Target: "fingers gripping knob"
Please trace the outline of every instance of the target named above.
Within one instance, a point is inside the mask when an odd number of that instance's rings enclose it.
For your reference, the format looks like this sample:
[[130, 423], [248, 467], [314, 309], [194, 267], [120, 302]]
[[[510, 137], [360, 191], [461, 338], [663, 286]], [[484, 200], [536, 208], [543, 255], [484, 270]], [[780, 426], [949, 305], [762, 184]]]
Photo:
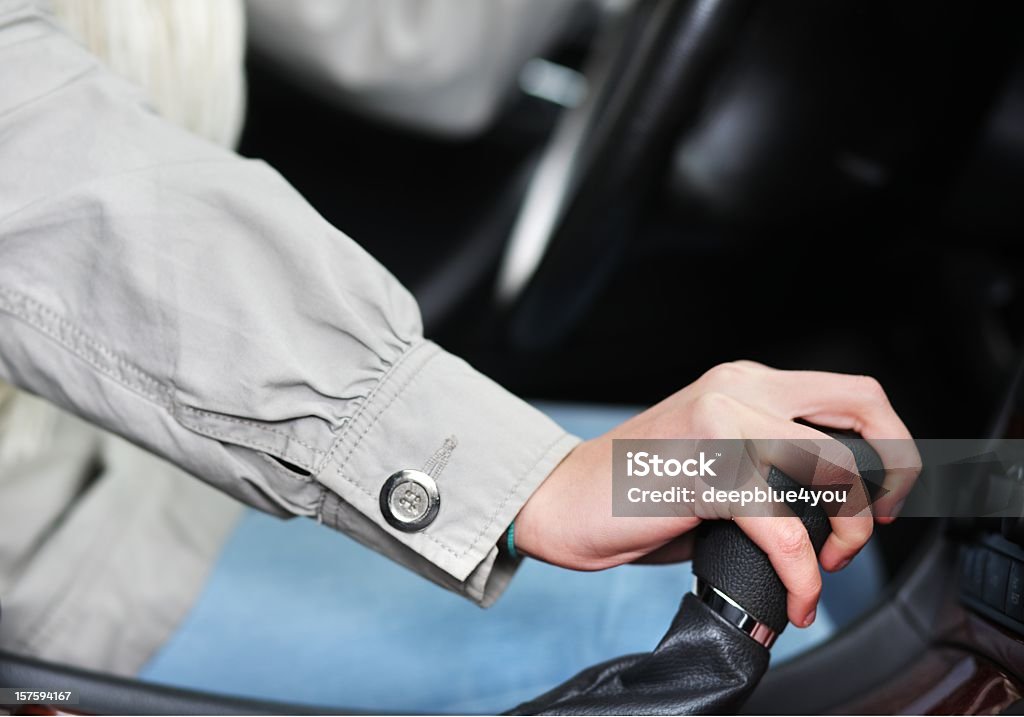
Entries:
[[[715, 520], [702, 523], [697, 533], [693, 567], [697, 580], [695, 591], [698, 597], [722, 617], [768, 648], [787, 625], [787, 591], [766, 554], [733, 522]], [[829, 517], [823, 507], [800, 503], [789, 506], [804, 525], [816, 554], [820, 552], [831, 531]], [[830, 433], [831, 437], [845, 444], [853, 452], [859, 472], [882, 470], [882, 460], [865, 442], [854, 436]], [[768, 475], [768, 485], [781, 491], [800, 487], [797, 482], [773, 466]]]

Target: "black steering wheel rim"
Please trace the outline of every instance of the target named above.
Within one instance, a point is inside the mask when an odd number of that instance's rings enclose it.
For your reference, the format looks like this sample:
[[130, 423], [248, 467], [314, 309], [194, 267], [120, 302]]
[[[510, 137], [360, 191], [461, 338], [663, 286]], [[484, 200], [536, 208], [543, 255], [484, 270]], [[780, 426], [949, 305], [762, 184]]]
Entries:
[[590, 105], [579, 110], [588, 113], [561, 190], [565, 195], [543, 243], [543, 253], [531, 274], [504, 281], [499, 295], [510, 307], [509, 337], [514, 347], [525, 350], [546, 349], [572, 329], [605, 285], [643, 214], [646, 199], [655, 192], [679, 135], [696, 119], [708, 89], [749, 11], [749, 0], [639, 0], [608, 34], [614, 37], [596, 50], [611, 55]]

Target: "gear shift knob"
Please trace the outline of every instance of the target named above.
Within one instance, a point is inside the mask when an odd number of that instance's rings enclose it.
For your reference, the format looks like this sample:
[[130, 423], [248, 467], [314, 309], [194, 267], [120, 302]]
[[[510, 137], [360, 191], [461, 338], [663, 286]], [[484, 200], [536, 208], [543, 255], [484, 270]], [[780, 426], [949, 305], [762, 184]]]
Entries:
[[[718, 714], [735, 712], [751, 694], [768, 667], [770, 641], [786, 626], [786, 591], [767, 558], [734, 523], [718, 520], [703, 522], [697, 541], [693, 570], [701, 581], [704, 595], [686, 594], [670, 629], [651, 653], [624, 656], [589, 668], [541, 696], [514, 709], [509, 714], [550, 714], [573, 715], [608, 714]], [[803, 510], [803, 506], [794, 506], [809, 532], [818, 551], [831, 531], [827, 514], [821, 508]], [[831, 434], [852, 449], [860, 472], [882, 469], [881, 459], [861, 439]], [[795, 485], [789, 477], [774, 468], [769, 475], [769, 484], [780, 489]]]
[[[750, 540], [735, 523], [719, 520], [703, 522], [698, 529], [693, 564], [694, 572], [698, 579], [698, 596], [725, 618], [768, 647], [787, 624], [787, 591], [771, 565], [767, 555]], [[791, 510], [800, 518], [808, 532], [816, 553], [820, 550], [831, 531], [829, 518], [823, 507], [800, 503], [790, 505]], [[867, 471], [879, 471], [883, 468], [881, 460], [865, 441], [849, 434], [828, 433], [851, 449], [862, 476]], [[771, 487], [782, 490], [801, 487], [791, 478], [773, 466], [769, 473], [768, 482]]]

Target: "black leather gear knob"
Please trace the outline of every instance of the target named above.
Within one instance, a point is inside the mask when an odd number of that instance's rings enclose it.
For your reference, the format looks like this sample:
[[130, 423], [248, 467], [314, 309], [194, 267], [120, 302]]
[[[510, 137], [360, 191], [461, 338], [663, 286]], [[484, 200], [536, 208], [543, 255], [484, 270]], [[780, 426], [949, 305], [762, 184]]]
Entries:
[[[697, 534], [693, 564], [694, 573], [701, 579], [725, 594], [751, 615], [779, 634], [787, 624], [787, 592], [765, 553], [732, 522], [718, 520], [702, 522]], [[808, 502], [789, 505], [795, 515], [801, 519], [809, 535], [817, 555], [831, 531], [829, 518], [822, 506], [811, 506]], [[849, 434], [828, 433], [850, 449], [862, 475], [870, 471], [880, 471], [884, 468], [879, 457], [864, 440]], [[771, 487], [781, 490], [801, 487], [798, 483], [774, 466], [767, 477]]]
[[[668, 632], [652, 653], [625, 656], [591, 667], [543, 695], [508, 712], [519, 715], [548, 714], [574, 715], [587, 714], [718, 714], [735, 712], [747, 700], [769, 665], [769, 650], [692, 594], [686, 595]], [[702, 524], [697, 540], [694, 572], [723, 592], [754, 617], [779, 632], [786, 624], [786, 592], [767, 558], [733, 522], [709, 521]], [[881, 461], [864, 441], [851, 436], [830, 434], [850, 447], [862, 476], [869, 471], [882, 471]], [[809, 531], [817, 552], [831, 531], [828, 517], [822, 509], [811, 510], [793, 506]], [[771, 470], [769, 484], [780, 488], [795, 485], [782, 471]]]

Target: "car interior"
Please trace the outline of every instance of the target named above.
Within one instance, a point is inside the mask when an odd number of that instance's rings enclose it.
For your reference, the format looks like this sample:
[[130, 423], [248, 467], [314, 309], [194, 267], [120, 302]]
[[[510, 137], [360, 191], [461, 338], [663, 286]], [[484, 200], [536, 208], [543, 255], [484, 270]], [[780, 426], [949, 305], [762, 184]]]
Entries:
[[[619, 12], [580, 9], [564, 39], [529, 66], [497, 119], [479, 136], [455, 139], [424, 135], [374, 121], [297, 84], [256, 51], [248, 58], [249, 108], [240, 152], [276, 167], [330, 222], [352, 236], [413, 292], [422, 308], [426, 335], [524, 398], [586, 407], [651, 405], [719, 363], [744, 357], [777, 367], [874, 375], [916, 438], [1024, 438], [1024, 272], [1019, 241], [1024, 234], [1024, 5], [874, 1], [642, 0]], [[688, 599], [657, 650], [604, 665], [519, 708], [521, 713], [1024, 714], [1024, 520], [1004, 518], [906, 518], [876, 529], [872, 542], [885, 582], [828, 640], [779, 665], [732, 625], [713, 625]], [[76, 712], [111, 714], [352, 714], [345, 705], [284, 704], [150, 684], [0, 652], [0, 685], [68, 685], [82, 695]], [[771, 566], [737, 546], [737, 535], [702, 535], [694, 571], [729, 584], [772, 616]]]

